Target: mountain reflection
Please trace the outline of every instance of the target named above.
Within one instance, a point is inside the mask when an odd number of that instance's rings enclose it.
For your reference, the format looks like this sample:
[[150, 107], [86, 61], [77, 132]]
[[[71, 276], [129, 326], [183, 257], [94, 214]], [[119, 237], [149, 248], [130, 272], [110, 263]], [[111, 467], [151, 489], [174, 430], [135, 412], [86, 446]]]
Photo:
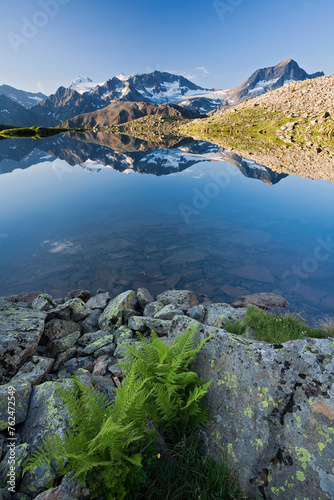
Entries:
[[232, 164], [241, 171], [244, 176], [262, 181], [268, 184], [275, 184], [288, 175], [277, 173], [266, 167], [209, 142], [186, 138], [179, 140], [171, 140], [160, 143], [148, 142], [129, 136], [104, 132], [91, 132], [55, 136], [37, 141], [33, 139], [11, 139], [0, 141], [0, 174], [9, 173], [16, 169], [26, 169], [34, 165], [44, 162], [51, 162], [58, 158], [65, 161], [71, 166], [79, 165], [89, 172], [97, 172], [103, 168], [111, 168], [127, 174], [133, 172], [161, 176], [183, 171], [200, 162], [209, 161], [226, 161]]

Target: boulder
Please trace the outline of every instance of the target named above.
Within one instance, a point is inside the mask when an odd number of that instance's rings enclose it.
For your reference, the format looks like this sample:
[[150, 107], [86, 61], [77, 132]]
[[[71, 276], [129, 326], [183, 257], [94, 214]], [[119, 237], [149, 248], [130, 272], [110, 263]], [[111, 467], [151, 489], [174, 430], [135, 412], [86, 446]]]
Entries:
[[137, 298], [139, 306], [142, 310], [144, 309], [147, 304], [154, 301], [154, 298], [146, 288], [139, 288], [137, 291]]
[[90, 292], [87, 290], [77, 289], [79, 290], [74, 290], [70, 292], [70, 297], [73, 298], [78, 298], [82, 300], [83, 300], [86, 304], [90, 297]]
[[32, 308], [37, 310], [46, 311], [47, 311], [51, 309], [56, 306], [53, 302], [51, 295], [45, 294], [47, 293], [42, 293], [32, 301]]
[[154, 317], [159, 311], [163, 309], [164, 305], [162, 302], [158, 301], [153, 301], [145, 306], [143, 313], [143, 316], [150, 317]]
[[132, 309], [135, 307], [137, 299], [136, 298], [136, 294], [134, 290], [129, 290], [124, 292], [113, 299], [109, 303], [100, 317], [98, 323], [101, 330], [106, 329], [113, 330], [122, 325], [123, 315], [123, 311], [126, 309]]
[[23, 472], [25, 465], [26, 467], [30, 446], [26, 443], [22, 444], [16, 444], [15, 448], [8, 448], [5, 456], [0, 465], [0, 495], [4, 492], [4, 496], [0, 496], [0, 498], [6, 500], [10, 500], [13, 498], [25, 498], [21, 496], [17, 496], [21, 493], [16, 493], [14, 497], [8, 490], [9, 485], [9, 475], [11, 471], [10, 468], [11, 464], [11, 460], [15, 459], [15, 481], [16, 491]]
[[47, 345], [46, 350], [47, 354], [53, 357], [57, 356], [58, 354], [67, 350], [68, 349], [73, 348], [80, 336], [80, 332], [78, 331], [76, 332], [70, 333], [70, 334], [60, 339], [52, 341], [51, 343]]
[[207, 325], [212, 326], [216, 328], [222, 328], [230, 321], [242, 321], [248, 309], [244, 308], [236, 309], [230, 305], [225, 303], [213, 303], [208, 307], [207, 312], [204, 323]]
[[182, 310], [178, 308], [173, 304], [169, 304], [165, 306], [153, 316], [155, 319], [170, 320], [176, 315], [181, 315], [183, 314]]
[[232, 305], [234, 307], [246, 307], [250, 305], [253, 305], [266, 310], [273, 308], [284, 308], [288, 307], [289, 303], [281, 296], [276, 294], [270, 293], [259, 293], [255, 294], [242, 296], [240, 300], [235, 301]]
[[93, 309], [93, 312], [84, 319], [80, 324], [81, 324], [82, 332], [85, 333], [93, 332], [98, 330], [98, 321], [103, 311], [102, 309]]
[[[25, 421], [28, 409], [30, 396], [32, 389], [30, 381], [18, 380], [11, 380], [10, 383], [0, 386], [0, 431], [8, 428], [9, 426], [15, 428], [16, 425]], [[14, 425], [10, 423], [13, 421]]]
[[157, 296], [157, 300], [163, 303], [164, 305], [171, 304], [175, 305], [178, 308], [187, 313], [193, 306], [198, 305], [198, 301], [194, 293], [190, 291], [186, 290], [169, 290], [162, 293]]
[[114, 339], [113, 335], [105, 332], [103, 332], [103, 334], [96, 340], [92, 342], [87, 344], [84, 350], [85, 355], [89, 355], [94, 353], [94, 352], [107, 345], [109, 345], [113, 343], [113, 339]]
[[108, 292], [104, 292], [106, 293], [99, 293], [93, 297], [92, 297], [88, 300], [86, 304], [88, 308], [95, 309], [105, 309], [110, 299], [110, 296]]
[[194, 306], [190, 309], [188, 313], [190, 318], [194, 319], [200, 322], [204, 322], [204, 319], [207, 311], [205, 306], [201, 304], [201, 305]]
[[54, 340], [60, 339], [70, 334], [71, 333], [76, 332], [81, 328], [78, 324], [73, 321], [69, 321], [58, 319], [52, 319], [45, 324], [45, 328], [41, 340], [41, 344], [45, 345]]
[[53, 309], [49, 311], [47, 316], [47, 320], [55, 319], [56, 318], [68, 321], [73, 321], [75, 322], [83, 320], [92, 312], [86, 305], [84, 301], [78, 298], [73, 299], [69, 300]]
[[202, 378], [213, 381], [205, 400], [210, 410], [208, 423], [204, 429], [208, 451], [217, 460], [226, 452], [231, 465], [236, 467], [241, 485], [255, 498], [286, 500], [307, 498], [324, 500], [333, 498], [334, 490], [333, 458], [334, 454], [334, 358], [334, 341], [329, 339], [310, 339], [290, 341], [282, 345], [254, 341], [222, 331], [205, 344], [191, 366]]
[[12, 384], [17, 381], [25, 382], [29, 382], [33, 386], [40, 384], [43, 378], [50, 370], [54, 362], [55, 359], [36, 356], [33, 356], [30, 361], [26, 362], [20, 369], [18, 373], [11, 379], [10, 384]]
[[59, 486], [54, 488], [49, 489], [39, 494], [35, 499], [36, 500], [88, 500], [92, 497], [89, 489], [81, 485], [73, 478], [74, 472], [72, 472], [65, 476]]
[[19, 365], [24, 359], [35, 351], [43, 332], [46, 313], [41, 311], [21, 307], [4, 299], [0, 299], [0, 357], [1, 361], [0, 368], [0, 381], [8, 381], [15, 373]]
[[[70, 422], [68, 413], [65, 404], [57, 393], [58, 387], [63, 387], [70, 390], [74, 385], [73, 379], [64, 379], [60, 382], [46, 382], [33, 388], [27, 417], [21, 428], [21, 439], [23, 443], [29, 443], [30, 447], [30, 452], [33, 453], [38, 447], [43, 447], [43, 441], [55, 434], [59, 434], [62, 438]], [[49, 470], [43, 466], [38, 468], [34, 471], [30, 471], [26, 473], [20, 484], [20, 492], [27, 494], [34, 498], [36, 496], [44, 490], [45, 484], [58, 475], [60, 471]]]

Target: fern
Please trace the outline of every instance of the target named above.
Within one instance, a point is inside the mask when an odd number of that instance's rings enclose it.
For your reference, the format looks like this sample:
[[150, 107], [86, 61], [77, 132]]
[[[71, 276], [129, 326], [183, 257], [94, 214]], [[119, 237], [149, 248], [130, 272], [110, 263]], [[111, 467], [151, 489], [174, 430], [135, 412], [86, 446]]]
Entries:
[[154, 422], [156, 428], [163, 428], [180, 423], [184, 424], [201, 425], [207, 417], [207, 411], [203, 404], [202, 399], [211, 384], [202, 382], [196, 373], [188, 370], [189, 364], [209, 338], [199, 343], [196, 330], [188, 330], [170, 345], [166, 345], [153, 333], [151, 339], [141, 339], [138, 349], [130, 345], [126, 347], [128, 351], [124, 361], [120, 364], [126, 376], [121, 387], [116, 390], [116, 398], [114, 404], [110, 407], [108, 400], [94, 389], [90, 389], [74, 376], [75, 387], [71, 390], [60, 389], [59, 394], [65, 403], [70, 415], [70, 426], [63, 440], [57, 434], [50, 440], [44, 440], [44, 448], [38, 448], [31, 457], [24, 472], [34, 469], [42, 465], [50, 467], [51, 459], [54, 458], [62, 474], [74, 470], [74, 477], [82, 484], [88, 483], [94, 498], [102, 494], [107, 500], [122, 500], [129, 492], [138, 490], [142, 476], [143, 457], [150, 455], [155, 447], [157, 432], [153, 430], [150, 421]]

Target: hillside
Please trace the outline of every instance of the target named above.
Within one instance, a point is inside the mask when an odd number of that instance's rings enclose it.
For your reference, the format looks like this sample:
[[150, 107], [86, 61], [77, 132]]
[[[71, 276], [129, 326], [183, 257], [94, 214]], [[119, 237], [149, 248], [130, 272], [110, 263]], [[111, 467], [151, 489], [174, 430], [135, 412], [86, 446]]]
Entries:
[[65, 128], [84, 128], [91, 129], [95, 127], [106, 127], [132, 121], [148, 115], [159, 115], [179, 117], [190, 119], [200, 116], [197, 112], [186, 110], [179, 106], [175, 105], [163, 104], [157, 105], [145, 102], [116, 101], [106, 107], [96, 111], [79, 115], [64, 122], [62, 126]]
[[333, 162], [334, 158], [334, 74], [300, 82], [293, 82], [263, 95], [239, 104], [234, 108], [227, 110], [220, 110], [207, 119], [195, 120], [180, 127], [181, 133], [208, 140], [224, 146], [246, 157], [250, 157], [256, 161], [273, 169], [278, 172], [290, 173], [308, 177], [334, 180]]

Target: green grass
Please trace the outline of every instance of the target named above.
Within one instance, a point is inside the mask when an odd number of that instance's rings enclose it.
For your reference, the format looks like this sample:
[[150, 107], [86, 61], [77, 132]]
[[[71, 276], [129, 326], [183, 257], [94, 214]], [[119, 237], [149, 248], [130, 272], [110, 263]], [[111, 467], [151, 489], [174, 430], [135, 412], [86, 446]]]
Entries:
[[197, 430], [190, 430], [186, 432], [178, 427], [174, 427], [164, 438], [167, 445], [167, 453], [156, 454], [152, 460], [144, 466], [144, 485], [138, 494], [125, 497], [128, 500], [235, 500], [249, 499], [238, 485], [234, 472], [228, 467], [226, 457], [222, 458], [220, 463], [216, 464], [214, 460], [208, 457], [204, 451], [202, 442]]
[[255, 334], [257, 340], [275, 344], [286, 342], [290, 340], [304, 339], [309, 337], [316, 338], [321, 338], [334, 337], [334, 327], [333, 322], [329, 320], [322, 324], [317, 328], [312, 328], [306, 324], [304, 320], [299, 315], [295, 315], [290, 313], [273, 315], [265, 311], [250, 306], [243, 322], [230, 322], [224, 327], [231, 333], [243, 335], [249, 327]]
[[61, 129], [42, 127], [18, 128], [7, 128], [0, 131], [0, 136], [4, 138], [31, 138], [38, 139], [51, 136], [67, 131], [67, 129]]

